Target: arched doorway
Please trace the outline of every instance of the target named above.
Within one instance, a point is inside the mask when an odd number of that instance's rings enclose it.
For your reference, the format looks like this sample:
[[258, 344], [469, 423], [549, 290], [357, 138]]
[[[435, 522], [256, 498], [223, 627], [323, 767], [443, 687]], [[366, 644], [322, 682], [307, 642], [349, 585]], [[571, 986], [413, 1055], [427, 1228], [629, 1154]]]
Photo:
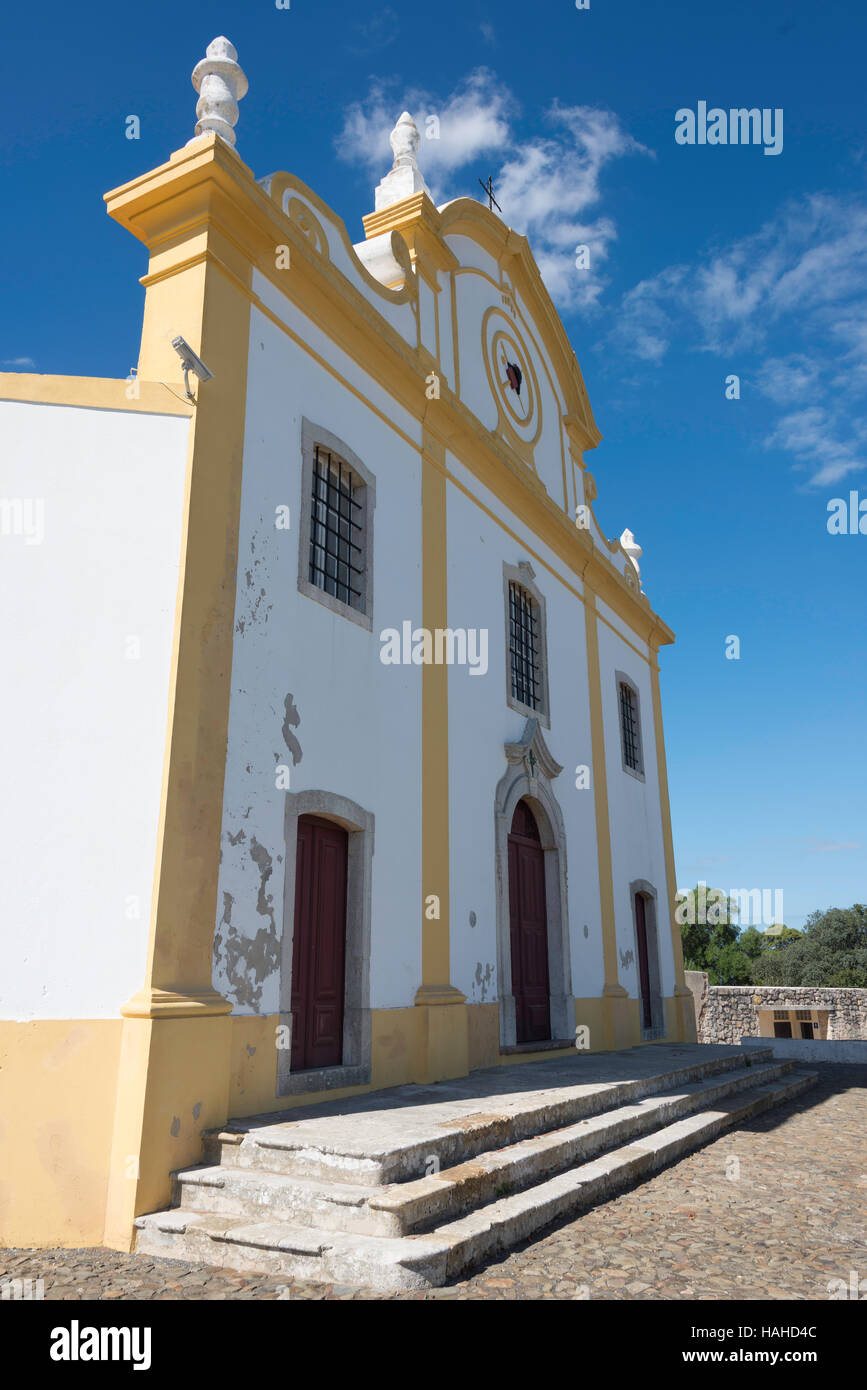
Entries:
[[291, 1008], [291, 1070], [304, 1071], [342, 1064], [343, 1057], [344, 991], [345, 974], [348, 842], [347, 830], [334, 822], [312, 814], [298, 817], [295, 874], [295, 906], [292, 957]]
[[637, 880], [630, 885], [633, 909], [636, 948], [637, 984], [641, 1041], [647, 1041], [666, 1036], [665, 1013], [661, 984], [656, 908], [656, 889], [645, 880]]
[[650, 978], [649, 949], [646, 912], [646, 900], [644, 894], [638, 893], [635, 898], [635, 912], [639, 984], [639, 992], [641, 1007], [642, 1030], [647, 1030], [653, 1028], [653, 999]]
[[516, 1042], [520, 1044], [551, 1039], [551, 1029], [545, 858], [538, 826], [530, 806], [523, 798], [516, 804], [508, 839], [509, 892], [512, 992], [515, 1000]]

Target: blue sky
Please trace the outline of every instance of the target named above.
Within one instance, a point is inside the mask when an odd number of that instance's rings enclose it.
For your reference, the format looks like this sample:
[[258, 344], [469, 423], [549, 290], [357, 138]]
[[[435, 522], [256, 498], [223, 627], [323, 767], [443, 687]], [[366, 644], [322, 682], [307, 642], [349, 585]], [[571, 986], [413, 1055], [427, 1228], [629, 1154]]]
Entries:
[[[651, 601], [679, 636], [661, 658], [678, 884], [783, 890], [786, 922], [797, 927], [812, 908], [848, 904], [867, 896], [865, 583], [867, 535], [828, 535], [828, 501], [867, 491], [867, 114], [863, 60], [867, 45], [867, 11], [850, 0], [733, 0], [715, 7], [688, 0], [595, 0], [582, 12], [569, 0], [368, 4], [294, 0], [287, 11], [265, 2], [187, 7], [154, 0], [147, 7], [92, 3], [83, 10], [51, 1], [5, 18], [0, 111], [5, 216], [0, 227], [0, 365], [3, 369], [124, 377], [137, 357], [145, 251], [103, 213], [102, 192], [162, 162], [193, 134], [195, 99], [188, 74], [215, 34], [230, 37], [251, 83], [238, 126], [238, 151], [260, 177], [279, 168], [294, 171], [342, 215], [354, 241], [390, 158], [385, 135], [402, 108], [440, 118], [440, 139], [422, 141], [421, 164], [438, 200], [481, 193], [475, 180], [492, 172], [506, 222], [528, 235], [580, 360], [604, 443], [587, 459], [599, 486], [598, 518], [610, 536], [629, 525], [643, 548], [642, 578]], [[709, 106], [783, 109], [783, 150], [766, 156], [760, 146], [677, 144], [675, 111]], [[574, 269], [575, 245], [590, 246], [590, 271]], [[725, 399], [725, 379], [740, 377], [740, 400]], [[140, 140], [124, 136], [130, 114], [141, 118]], [[729, 635], [740, 637], [740, 659], [724, 657]]]

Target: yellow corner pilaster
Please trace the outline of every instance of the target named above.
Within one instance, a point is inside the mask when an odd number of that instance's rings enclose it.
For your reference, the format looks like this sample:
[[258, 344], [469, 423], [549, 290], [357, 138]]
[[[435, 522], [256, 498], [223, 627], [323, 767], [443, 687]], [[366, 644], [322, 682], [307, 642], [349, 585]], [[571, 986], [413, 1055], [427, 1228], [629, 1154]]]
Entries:
[[[450, 983], [450, 919], [448, 715], [448, 665], [432, 663], [422, 666], [422, 982], [414, 1002], [422, 1012], [417, 1040], [416, 1079], [423, 1083], [467, 1074], [470, 1065], [466, 997]], [[448, 627], [447, 606], [446, 493], [445, 452], [442, 443], [425, 426], [422, 455], [422, 625], [429, 631]]]
[[109, 213], [147, 244], [151, 254], [138, 374], [183, 386], [179, 360], [170, 339], [180, 333], [213, 371], [213, 381], [195, 384], [196, 403], [191, 421], [156, 868], [146, 973], [142, 988], [123, 1006], [122, 1085], [117, 1101], [106, 1212], [106, 1240], [128, 1249], [135, 1215], [169, 1203], [171, 1170], [201, 1156], [201, 1129], [226, 1121], [231, 1063], [231, 1004], [212, 988], [212, 962], [231, 675], [250, 314], [251, 258], [234, 233], [232, 186], [253, 178], [235, 153], [216, 137], [204, 139], [150, 174], [106, 196]]
[[681, 931], [676, 919], [676, 875], [671, 824], [669, 792], [662, 716], [657, 645], [651, 644], [650, 667], [660, 809], [663, 837], [668, 907], [675, 971], [674, 997], [677, 1010], [677, 1037], [683, 1041], [696, 1041], [696, 1028], [693, 996], [685, 982]]
[[631, 1046], [635, 1040], [628, 993], [618, 980], [614, 894], [604, 729], [596, 602], [595, 595], [585, 582], [584, 604], [594, 795], [604, 963], [603, 1014], [604, 1045], [607, 1050]]

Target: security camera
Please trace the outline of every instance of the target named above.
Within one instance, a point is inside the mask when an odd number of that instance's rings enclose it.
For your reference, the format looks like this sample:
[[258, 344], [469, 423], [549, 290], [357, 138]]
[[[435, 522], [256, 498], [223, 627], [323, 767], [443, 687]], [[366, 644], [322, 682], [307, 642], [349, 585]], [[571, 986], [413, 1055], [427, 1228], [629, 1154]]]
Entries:
[[180, 334], [172, 340], [172, 345], [181, 359], [185, 385], [185, 394], [190, 401], [196, 400], [189, 388], [189, 372], [193, 372], [202, 383], [212, 379], [213, 374]]

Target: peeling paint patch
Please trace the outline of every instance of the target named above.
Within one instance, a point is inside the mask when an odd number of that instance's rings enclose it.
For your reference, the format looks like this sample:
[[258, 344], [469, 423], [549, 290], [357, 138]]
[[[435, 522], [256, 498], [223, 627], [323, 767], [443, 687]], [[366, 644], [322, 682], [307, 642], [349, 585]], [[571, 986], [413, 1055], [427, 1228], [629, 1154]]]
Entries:
[[202, 1102], [195, 1102], [192, 1112], [194, 1121], [198, 1121], [199, 1117], [202, 1107]]
[[621, 968], [626, 969], [633, 963], [633, 951], [630, 949], [625, 952], [620, 949], [620, 960]]
[[257, 1050], [256, 1048], [246, 1043], [246, 1050], [249, 1056], [252, 1057], [254, 1056]]
[[484, 965], [479, 961], [476, 966], [473, 981], [473, 997], [481, 1002], [485, 1002], [489, 990], [493, 990], [494, 982], [494, 966], [490, 963]]
[[177, 1137], [180, 1131], [180, 1117], [174, 1116], [170, 1128], [170, 1133], [172, 1137]]
[[228, 931], [223, 935], [218, 934], [215, 939], [215, 957], [218, 963], [223, 959], [225, 976], [236, 1003], [259, 1010], [265, 981], [279, 969], [279, 939], [273, 895], [267, 889], [273, 870], [271, 853], [252, 836], [248, 852], [258, 871], [259, 879], [255, 911], [268, 922], [253, 933], [239, 929], [238, 908], [231, 895], [224, 893], [224, 903], [228, 900], [221, 925], [227, 925]]
[[245, 832], [242, 828], [234, 835], [228, 833], [227, 837], [231, 845], [236, 846], [246, 838]]
[[300, 743], [291, 731], [291, 727], [298, 727], [300, 723], [300, 715], [294, 703], [293, 695], [290, 693], [286, 695], [284, 703], [285, 715], [282, 727], [282, 732], [285, 743], [292, 754], [294, 763], [299, 763], [303, 755]]

